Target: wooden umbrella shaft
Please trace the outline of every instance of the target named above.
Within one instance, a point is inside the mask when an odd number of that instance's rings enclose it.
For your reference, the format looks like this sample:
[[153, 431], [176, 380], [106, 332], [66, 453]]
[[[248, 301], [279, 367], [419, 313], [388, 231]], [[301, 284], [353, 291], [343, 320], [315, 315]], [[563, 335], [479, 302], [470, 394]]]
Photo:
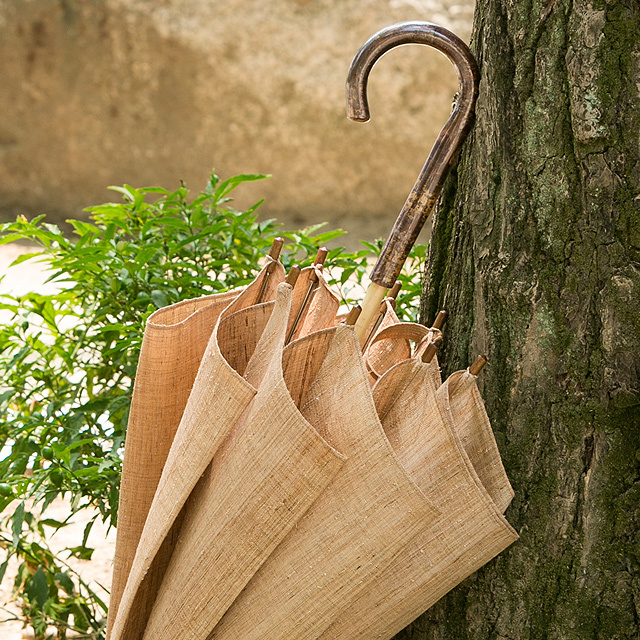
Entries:
[[356, 325], [356, 331], [361, 339], [374, 316], [383, 297], [385, 290], [393, 286], [415, 241], [441, 191], [445, 179], [459, 152], [461, 146], [471, 127], [478, 90], [479, 73], [474, 58], [465, 43], [448, 30], [427, 22], [416, 21], [397, 24], [380, 31], [365, 43], [355, 57], [350, 68], [347, 81], [347, 111], [349, 119], [365, 122], [370, 119], [367, 97], [367, 85], [369, 73], [377, 60], [392, 48], [401, 45], [414, 43], [430, 45], [445, 54], [456, 68], [459, 82], [459, 97], [448, 120], [442, 129], [416, 182], [395, 223], [392, 231], [370, 276], [372, 284], [363, 301], [363, 311]]
[[369, 73], [377, 60], [385, 53], [396, 46], [413, 43], [430, 45], [445, 54], [456, 68], [459, 84], [459, 98], [448, 120], [442, 129], [420, 174], [398, 217], [391, 233], [384, 246], [379, 259], [370, 276], [371, 281], [385, 288], [393, 286], [416, 239], [441, 191], [444, 181], [472, 124], [479, 75], [476, 63], [466, 44], [454, 34], [443, 28], [427, 22], [416, 21], [394, 25], [377, 33], [364, 44], [352, 62], [347, 79], [347, 102], [348, 118], [359, 121], [368, 121], [370, 116], [366, 93]]

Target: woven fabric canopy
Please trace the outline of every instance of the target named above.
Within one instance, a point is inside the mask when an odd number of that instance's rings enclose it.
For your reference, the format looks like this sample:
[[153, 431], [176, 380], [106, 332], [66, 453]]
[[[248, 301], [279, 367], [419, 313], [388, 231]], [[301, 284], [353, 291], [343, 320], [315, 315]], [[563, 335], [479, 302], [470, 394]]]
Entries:
[[488, 423], [483, 405], [475, 403], [477, 391], [474, 377], [467, 371], [457, 372], [441, 385], [437, 366], [410, 359], [397, 365], [380, 379], [373, 391], [377, 411], [386, 433], [400, 462], [442, 516], [433, 525], [414, 538], [350, 605], [345, 608], [320, 638], [389, 638], [393, 636], [465, 578], [483, 565], [517, 539], [517, 534], [502, 515], [514, 495], [503, 468], [492, 432], [484, 430]]
[[[281, 283], [272, 302], [242, 307], [251, 296], [250, 287], [221, 312], [208, 342], [181, 421], [165, 459], [164, 471], [155, 474], [156, 491], [135, 549], [111, 638], [389, 638], [454, 586], [518, 537], [501, 515], [513, 496], [472, 374], [461, 370], [441, 384], [436, 361], [425, 364], [415, 354], [390, 366], [371, 389], [369, 358], [381, 360], [375, 346], [396, 338], [403, 347], [386, 352], [404, 355], [409, 339], [433, 334], [427, 328], [394, 321], [386, 325], [363, 358], [353, 327], [343, 325], [313, 332], [284, 347], [295, 289]], [[206, 299], [164, 311], [165, 319], [196, 309], [187, 318], [194, 322], [205, 308], [213, 314], [217, 300]], [[235, 338], [235, 350], [232, 326], [253, 326], [252, 340]], [[152, 338], [145, 337], [145, 352], [151, 363]], [[158, 318], [151, 317], [147, 336], [155, 334]], [[138, 478], [133, 499], [140, 501], [142, 482]], [[162, 406], [166, 402], [158, 397], [142, 406]], [[151, 375], [149, 389], [158, 388], [159, 375]], [[123, 493], [124, 514], [131, 505], [130, 497]], [[145, 397], [139, 377], [135, 396]], [[228, 344], [223, 357], [220, 342]]]
[[[110, 638], [120, 637], [124, 632], [131, 637], [139, 635], [147, 623], [140, 611], [146, 610], [152, 602], [176, 536], [168, 534], [181, 525], [180, 512], [196, 483], [210, 462], [216, 449], [255, 395], [255, 389], [241, 377], [221, 352], [220, 343], [224, 346], [229, 360], [241, 364], [246, 358], [246, 345], [257, 343], [268, 316], [265, 305], [251, 306], [269, 271], [266, 267], [255, 282], [246, 289], [179, 303], [150, 315], [143, 340], [126, 442], [109, 625]], [[284, 275], [283, 266], [276, 262], [275, 273], [269, 275], [265, 297], [272, 295], [274, 287]], [[214, 424], [210, 418], [217, 414], [225, 417]], [[203, 379], [213, 385], [204, 390]], [[224, 330], [212, 332], [222, 322]]]
[[331, 447], [297, 409], [284, 383], [281, 360], [292, 295], [292, 286], [281, 284], [272, 314], [245, 374], [258, 388], [255, 398], [216, 454], [185, 508], [185, 518], [175, 550], [168, 565], [159, 594], [151, 612], [144, 638], [205, 638], [258, 569], [298, 522], [301, 516], [326, 488], [344, 463], [344, 456]]
[[442, 182], [469, 127], [477, 88], [477, 70], [467, 47], [450, 32], [426, 23], [404, 23], [378, 33], [362, 47], [350, 71], [349, 97], [353, 118], [368, 118], [364, 92], [369, 71], [381, 54], [402, 43], [417, 42], [438, 47], [457, 65], [462, 93], [375, 267], [361, 314], [338, 315], [339, 302], [322, 275], [322, 259], [302, 271], [294, 267], [287, 277], [274, 249], [257, 279], [246, 288], [173, 305], [149, 317], [140, 358], [126, 442], [113, 587], [107, 636], [111, 640], [284, 640], [389, 639], [462, 580], [518, 539], [503, 515], [513, 496], [475, 380], [481, 365], [455, 373], [442, 383], [435, 351], [443, 338], [439, 320], [431, 327], [398, 321], [392, 297], [384, 297], [440, 190]]

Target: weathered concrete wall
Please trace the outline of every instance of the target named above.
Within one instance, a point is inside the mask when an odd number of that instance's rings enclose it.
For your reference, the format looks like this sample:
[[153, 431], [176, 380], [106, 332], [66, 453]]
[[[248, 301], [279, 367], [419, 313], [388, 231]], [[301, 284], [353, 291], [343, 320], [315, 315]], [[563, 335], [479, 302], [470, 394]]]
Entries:
[[208, 0], [0, 0], [0, 113], [0, 211], [4, 215], [46, 213], [63, 217], [77, 214], [82, 207], [114, 197], [105, 187], [112, 184], [176, 186], [181, 178], [195, 191], [203, 186], [210, 168], [225, 176], [238, 172], [273, 173], [272, 180], [247, 187], [238, 207], [266, 196], [263, 214], [295, 224], [328, 220], [349, 229], [361, 229], [365, 238], [386, 233], [405, 198], [448, 111], [457, 84], [453, 68], [440, 53], [416, 46], [394, 51], [377, 65], [370, 80], [371, 123], [364, 125], [346, 120], [343, 91], [348, 65], [360, 45], [378, 29], [402, 20], [421, 19], [441, 23], [468, 39], [474, 3], [467, 0], [365, 0], [355, 3], [338, 0], [259, 0], [215, 2]]

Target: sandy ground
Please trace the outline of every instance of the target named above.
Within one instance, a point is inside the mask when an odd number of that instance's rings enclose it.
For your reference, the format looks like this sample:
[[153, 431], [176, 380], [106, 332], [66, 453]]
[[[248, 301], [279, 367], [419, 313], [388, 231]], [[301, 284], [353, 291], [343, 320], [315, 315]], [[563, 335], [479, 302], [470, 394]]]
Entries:
[[[77, 514], [72, 524], [57, 532], [48, 539], [49, 546], [56, 552], [61, 552], [61, 556], [103, 600], [108, 599], [108, 595], [101, 587], [109, 588], [111, 580], [112, 562], [115, 544], [115, 530], [108, 531], [108, 527], [99, 520], [94, 524], [87, 545], [95, 549], [92, 561], [82, 561], [72, 558], [67, 561], [64, 549], [78, 545], [82, 540], [84, 528], [91, 518], [92, 514], [89, 510]], [[34, 638], [29, 629], [23, 629], [21, 623], [17, 621], [0, 622], [0, 640], [20, 640]], [[10, 597], [17, 563], [12, 563], [0, 587], [0, 603], [7, 609], [14, 612], [19, 611], [15, 605], [6, 605]], [[47, 517], [62, 521], [70, 514], [69, 504], [61, 499], [55, 501], [47, 511]], [[8, 611], [0, 612], [0, 620], [5, 620], [10, 617]]]
[[[108, 531], [107, 527], [98, 520], [93, 527], [87, 545], [95, 549], [92, 561], [81, 561], [71, 558], [68, 563], [96, 592], [104, 600], [108, 596], [99, 585], [109, 588], [111, 579], [112, 562], [115, 544], [115, 530]], [[0, 294], [5, 293], [21, 294], [36, 290], [43, 293], [51, 290], [52, 284], [45, 284], [46, 276], [41, 266], [31, 260], [9, 270], [10, 263], [22, 253], [29, 252], [31, 248], [19, 245], [8, 245], [0, 248], [0, 275], [6, 274], [0, 284]], [[54, 551], [59, 552], [70, 546], [76, 546], [81, 543], [85, 525], [91, 518], [93, 514], [88, 511], [77, 514], [72, 524], [53, 535], [48, 542]], [[4, 621], [12, 615], [6, 611], [0, 611], [0, 640], [20, 640], [34, 637], [29, 630], [23, 629], [21, 623], [16, 621]], [[17, 611], [16, 605], [6, 605], [10, 598], [16, 568], [15, 564], [10, 566], [0, 586], [0, 605], [13, 612]], [[56, 500], [47, 511], [47, 516], [62, 522], [70, 513], [69, 504], [63, 500]], [[6, 322], [10, 317], [0, 311], [0, 322]], [[0, 551], [0, 563], [5, 555]], [[67, 554], [63, 553], [61, 557], [65, 560]]]

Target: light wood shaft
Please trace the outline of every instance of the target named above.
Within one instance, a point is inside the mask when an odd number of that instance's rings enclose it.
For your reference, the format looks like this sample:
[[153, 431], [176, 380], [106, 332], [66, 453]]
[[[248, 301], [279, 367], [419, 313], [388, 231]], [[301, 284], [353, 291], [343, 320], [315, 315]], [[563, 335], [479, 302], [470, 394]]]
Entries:
[[355, 331], [361, 346], [364, 345], [369, 328], [379, 311], [380, 304], [386, 295], [387, 288], [372, 282], [369, 286], [361, 305], [362, 311], [355, 325]]

